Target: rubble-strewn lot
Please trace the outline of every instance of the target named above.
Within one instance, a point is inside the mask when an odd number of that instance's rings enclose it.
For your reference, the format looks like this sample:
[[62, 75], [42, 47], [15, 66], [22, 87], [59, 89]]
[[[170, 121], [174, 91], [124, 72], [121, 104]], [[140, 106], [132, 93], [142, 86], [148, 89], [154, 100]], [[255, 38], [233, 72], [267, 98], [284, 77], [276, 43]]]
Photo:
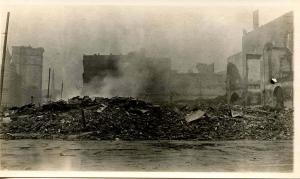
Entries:
[[28, 105], [18, 108], [11, 108], [9, 117], [11, 121], [1, 125], [1, 137], [8, 139], [31, 138], [57, 138], [73, 140], [78, 139], [112, 140], [116, 139], [129, 140], [166, 139], [186, 139], [211, 140], [257, 139], [262, 140], [293, 139], [293, 111], [289, 109], [277, 111], [270, 108], [254, 107], [229, 106], [221, 103], [211, 103], [211, 101], [197, 101], [190, 105], [185, 104], [167, 105], [156, 105], [132, 98], [124, 98], [120, 97], [110, 98], [98, 98], [92, 99], [88, 97], [75, 97], [67, 101], [60, 101], [54, 102], [38, 107], [32, 105]]

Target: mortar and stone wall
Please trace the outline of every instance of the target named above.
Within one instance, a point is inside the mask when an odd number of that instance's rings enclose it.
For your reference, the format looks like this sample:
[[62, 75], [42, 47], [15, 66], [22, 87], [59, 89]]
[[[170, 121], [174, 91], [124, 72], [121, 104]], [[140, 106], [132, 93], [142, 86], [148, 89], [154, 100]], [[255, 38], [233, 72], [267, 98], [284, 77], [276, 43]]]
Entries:
[[23, 105], [28, 104], [32, 102], [36, 104], [40, 104], [42, 100], [42, 83], [43, 61], [43, 56], [44, 48], [33, 48], [29, 46], [12, 46], [12, 61], [15, 65], [16, 69], [16, 73], [20, 76], [20, 83], [18, 83], [18, 89], [20, 96], [16, 105]]
[[[235, 65], [242, 79], [241, 86], [243, 87], [239, 89], [232, 87], [229, 81], [233, 77], [229, 75], [227, 77], [227, 99], [229, 103], [233, 93], [238, 94], [245, 104], [261, 104], [274, 106], [278, 105], [279, 98], [286, 101], [288, 100], [292, 100], [293, 86], [293, 13], [289, 12], [278, 18], [266, 24], [256, 28], [252, 31], [244, 34], [242, 40], [242, 51], [239, 53], [228, 58], [228, 65]], [[253, 81], [254, 76], [260, 74], [260, 78], [257, 83]], [[276, 79], [277, 83], [275, 84], [271, 82], [272, 77]], [[250, 61], [256, 61], [255, 65]], [[259, 87], [255, 89], [255, 83]], [[284, 97], [278, 97], [278, 95], [282, 96]]]

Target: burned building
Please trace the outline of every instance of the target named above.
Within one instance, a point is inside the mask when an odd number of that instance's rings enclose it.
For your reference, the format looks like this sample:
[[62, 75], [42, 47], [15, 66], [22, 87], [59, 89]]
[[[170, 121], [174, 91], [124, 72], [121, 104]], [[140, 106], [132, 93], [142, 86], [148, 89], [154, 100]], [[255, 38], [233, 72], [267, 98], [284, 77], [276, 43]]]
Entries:
[[13, 106], [19, 103], [20, 95], [20, 90], [19, 85], [21, 81], [20, 80], [21, 76], [17, 74], [16, 70], [16, 66], [14, 62], [12, 60], [9, 50], [7, 50], [6, 56], [6, 60], [4, 74], [3, 88], [2, 95], [2, 105], [5, 106]]
[[210, 64], [201, 63], [197, 63], [196, 66], [198, 73], [206, 74], [210, 74], [214, 73], [214, 63]]
[[99, 55], [101, 54], [87, 55], [83, 55], [83, 66], [84, 70], [83, 77], [83, 95], [87, 95], [116, 96], [130, 96], [139, 98], [150, 101], [157, 101], [166, 100], [169, 95], [168, 83], [170, 76], [170, 72], [171, 66], [170, 59], [166, 58], [153, 58], [145, 56], [145, 54], [140, 52], [132, 52], [125, 55]]
[[41, 103], [42, 95], [42, 83], [43, 61], [43, 55], [44, 49], [42, 48], [33, 48], [30, 46], [13, 46], [12, 49], [12, 61], [15, 63], [16, 67], [16, 72], [21, 78], [21, 82], [19, 86], [21, 93], [18, 105], [22, 105], [34, 102], [36, 104]]
[[37, 104], [41, 102], [42, 82], [43, 58], [43, 48], [36, 48], [21, 46], [12, 46], [12, 55], [8, 52], [6, 58], [4, 77], [3, 94], [3, 106], [18, 106], [26, 104], [33, 103]]
[[[93, 55], [84, 55], [83, 58], [83, 66], [84, 70], [83, 77], [83, 94], [87, 94], [91, 92], [91, 90], [93, 90], [101, 87], [104, 86], [104, 81], [105, 77], [109, 76], [114, 77], [118, 77], [119, 75], [118, 64], [120, 60], [121, 55], [103, 55], [95, 54]], [[87, 84], [91, 83], [95, 78], [98, 81], [91, 89]]]
[[228, 58], [227, 73], [227, 81], [226, 85], [227, 93], [227, 99], [229, 103], [260, 104], [281, 107], [285, 104], [292, 104], [293, 94], [293, 13], [290, 12], [266, 24], [259, 26], [258, 11], [255, 11], [253, 18], [253, 30], [249, 32], [244, 32], [242, 39], [242, 51]]
[[244, 83], [243, 76], [242, 72], [243, 72], [242, 58], [242, 54], [241, 52], [228, 57], [227, 62], [228, 62], [227, 66], [226, 85], [227, 101], [232, 104], [241, 102], [241, 98], [244, 94]]
[[142, 53], [133, 52], [126, 55], [101, 55], [97, 54], [91, 55], [83, 55], [83, 62], [84, 69], [83, 78], [83, 95], [94, 95], [92, 94], [103, 96], [130, 96], [153, 102], [169, 101], [190, 100], [201, 98], [210, 98], [226, 94], [225, 93], [225, 75], [214, 73], [214, 64], [198, 64], [197, 66], [199, 73], [180, 73], [171, 70], [171, 61], [167, 58], [155, 58], [147, 57]]
[[12, 54], [10, 57], [9, 52], [6, 58], [6, 64], [4, 77], [3, 100], [3, 104], [6, 106], [18, 106], [26, 104], [33, 103], [37, 104], [41, 103], [42, 93], [42, 82], [43, 60], [43, 56], [44, 48], [33, 48], [29, 46], [12, 46]]
[[226, 94], [225, 85], [225, 75], [221, 73], [216, 73], [214, 70], [214, 64], [209, 64], [197, 63], [196, 67], [198, 71], [197, 73], [192, 72], [186, 73], [180, 73], [173, 71], [172, 75], [172, 79], [170, 83], [170, 87], [173, 101], [188, 100], [193, 100], [199, 98], [212, 98]]

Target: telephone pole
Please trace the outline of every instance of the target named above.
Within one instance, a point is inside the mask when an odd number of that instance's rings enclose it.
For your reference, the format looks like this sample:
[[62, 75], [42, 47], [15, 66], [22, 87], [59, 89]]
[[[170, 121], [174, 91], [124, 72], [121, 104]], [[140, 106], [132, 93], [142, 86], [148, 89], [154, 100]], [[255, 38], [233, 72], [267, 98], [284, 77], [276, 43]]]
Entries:
[[5, 64], [6, 54], [7, 42], [8, 32], [9, 20], [10, 12], [8, 12], [7, 15], [6, 23], [6, 27], [4, 35], [5, 35], [4, 39], [3, 50], [2, 57], [1, 74], [0, 92], [0, 107], [2, 106], [2, 102], [3, 90], [4, 76]]
[[51, 90], [50, 91], [51, 95], [50, 95], [52, 100], [55, 100], [55, 95], [56, 97], [55, 90], [55, 72], [53, 67], [52, 71], [52, 75], [51, 86]]
[[48, 82], [48, 86], [47, 95], [47, 99], [49, 103], [50, 100], [50, 84], [51, 72], [51, 68], [49, 68]]
[[62, 100], [63, 90], [63, 81], [62, 79], [61, 88], [61, 93], [60, 96]]

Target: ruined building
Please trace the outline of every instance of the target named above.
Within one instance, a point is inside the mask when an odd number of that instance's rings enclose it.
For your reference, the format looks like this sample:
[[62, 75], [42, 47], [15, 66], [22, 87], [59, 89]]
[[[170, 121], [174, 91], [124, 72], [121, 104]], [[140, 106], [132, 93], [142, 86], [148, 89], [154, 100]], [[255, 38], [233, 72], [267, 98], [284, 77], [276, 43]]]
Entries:
[[20, 83], [20, 74], [19, 76], [16, 72], [16, 66], [13, 62], [9, 50], [7, 50], [6, 57], [5, 69], [4, 74], [3, 88], [2, 97], [2, 105], [5, 106], [12, 106], [18, 103], [18, 102], [20, 91], [18, 91], [18, 86]]
[[196, 67], [198, 71], [197, 73], [192, 72], [184, 73], [180, 73], [173, 71], [172, 75], [172, 79], [170, 83], [170, 86], [172, 98], [173, 101], [188, 100], [193, 100], [199, 98], [212, 98], [226, 94], [225, 87], [225, 75], [218, 73], [214, 72], [214, 64], [209, 64], [197, 63]]
[[258, 11], [255, 11], [253, 17], [253, 30], [249, 32], [244, 32], [242, 39], [242, 51], [229, 57], [228, 58], [226, 88], [228, 102], [232, 104], [237, 103], [241, 103], [250, 105], [255, 104], [267, 105], [281, 107], [284, 105], [291, 105], [293, 97], [293, 13], [289, 12], [266, 24], [259, 26]]
[[111, 97], [116, 96], [129, 96], [151, 101], [157, 101], [166, 100], [169, 96], [168, 82], [170, 75], [170, 59], [166, 58], [155, 58], [147, 57], [144, 53], [136, 52], [132, 52], [125, 55], [99, 55], [101, 54], [87, 55], [83, 55], [83, 66], [84, 70], [83, 77], [83, 95], [94, 95]]
[[171, 70], [171, 61], [167, 58], [153, 58], [147, 57], [142, 53], [133, 52], [126, 55], [101, 55], [97, 54], [93, 55], [83, 55], [83, 62], [84, 71], [83, 76], [83, 95], [108, 96], [108, 97], [117, 96], [130, 96], [153, 102], [169, 101], [190, 100], [201, 98], [207, 98], [214, 97], [225, 94], [225, 75], [214, 73], [214, 64], [197, 64], [199, 73], [180, 73]]
[[21, 93], [20, 102], [21, 105], [30, 103], [32, 102], [36, 104], [41, 103], [42, 95], [42, 83], [43, 61], [43, 55], [44, 49], [42, 48], [33, 48], [29, 46], [25, 47], [26, 46], [13, 46], [12, 49], [12, 59], [16, 66], [16, 70], [17, 74], [21, 76], [21, 83], [19, 84], [21, 89]]
[[37, 104], [41, 103], [42, 93], [42, 80], [43, 60], [43, 56], [44, 48], [36, 48], [21, 46], [12, 46], [12, 56], [8, 55], [6, 59], [6, 65], [4, 77], [3, 102], [4, 106], [18, 106], [26, 104], [33, 103]]
[[210, 64], [201, 63], [197, 63], [196, 66], [196, 70], [197, 68], [198, 73], [205, 74], [213, 74], [214, 72], [214, 63]]

